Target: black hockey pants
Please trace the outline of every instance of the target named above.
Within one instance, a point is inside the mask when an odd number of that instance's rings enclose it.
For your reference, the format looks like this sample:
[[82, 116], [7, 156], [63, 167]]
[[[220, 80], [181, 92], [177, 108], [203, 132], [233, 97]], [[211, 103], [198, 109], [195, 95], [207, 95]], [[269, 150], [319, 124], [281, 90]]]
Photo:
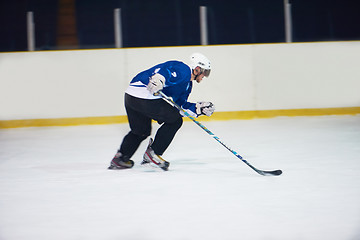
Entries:
[[158, 121], [158, 123], [163, 125], [158, 130], [155, 136], [152, 148], [156, 154], [161, 155], [163, 154], [170, 144], [179, 128], [182, 126], [183, 120], [178, 110], [166, 102], [162, 99], [155, 99], [153, 100], [137, 98], [125, 93], [125, 106], [130, 127], [130, 131], [124, 138], [119, 150], [124, 156], [132, 157], [143, 140], [150, 136], [152, 127], [151, 128], [152, 119]]

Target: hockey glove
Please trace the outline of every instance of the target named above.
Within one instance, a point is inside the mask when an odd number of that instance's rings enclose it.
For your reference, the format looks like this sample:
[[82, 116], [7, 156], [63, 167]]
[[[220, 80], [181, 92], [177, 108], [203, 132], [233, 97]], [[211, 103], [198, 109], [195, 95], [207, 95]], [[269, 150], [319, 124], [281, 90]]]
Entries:
[[211, 116], [215, 110], [215, 106], [210, 102], [197, 102], [196, 105], [196, 113], [198, 116], [202, 115]]
[[158, 92], [163, 89], [163, 88], [165, 84], [165, 77], [157, 73], [151, 77], [147, 86], [148, 91], [153, 95], [157, 95]]

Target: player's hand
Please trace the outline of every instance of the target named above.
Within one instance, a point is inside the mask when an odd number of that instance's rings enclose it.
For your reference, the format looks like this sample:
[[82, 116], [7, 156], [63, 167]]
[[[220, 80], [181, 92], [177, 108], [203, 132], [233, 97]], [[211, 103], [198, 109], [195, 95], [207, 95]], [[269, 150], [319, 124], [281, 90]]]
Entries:
[[162, 90], [165, 84], [165, 77], [157, 73], [151, 77], [147, 86], [148, 91], [152, 94], [155, 95], [161, 90]]
[[196, 105], [196, 113], [198, 116], [202, 115], [211, 116], [215, 110], [215, 107], [213, 103], [209, 102], [197, 102]]

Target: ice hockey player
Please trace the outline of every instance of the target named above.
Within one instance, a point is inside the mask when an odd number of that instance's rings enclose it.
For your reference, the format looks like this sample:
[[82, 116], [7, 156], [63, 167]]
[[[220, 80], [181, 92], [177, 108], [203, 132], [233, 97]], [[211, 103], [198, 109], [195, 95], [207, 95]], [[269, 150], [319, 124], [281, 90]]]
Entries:
[[125, 93], [125, 106], [130, 127], [130, 131], [124, 138], [116, 154], [112, 160], [109, 169], [121, 169], [133, 167], [134, 161], [130, 159], [136, 151], [143, 140], [150, 136], [152, 127], [152, 120], [157, 121], [161, 126], [156, 133], [154, 140], [150, 138], [149, 144], [143, 156], [142, 166], [148, 164], [161, 168], [166, 171], [169, 167], [169, 162], [161, 157], [172, 141], [176, 133], [183, 123], [182, 116], [178, 110], [162, 99], [158, 92], [161, 90], [163, 93], [170, 97], [180, 106], [190, 114], [195, 117], [202, 115], [211, 116], [215, 109], [214, 105], [210, 102], [203, 102], [192, 103], [187, 101], [192, 89], [192, 81], [201, 82], [204, 77], [209, 77], [211, 69], [210, 62], [205, 56], [199, 53], [195, 53], [190, 56], [190, 64], [188, 65], [180, 61], [168, 61], [157, 65], [136, 75], [132, 80]]

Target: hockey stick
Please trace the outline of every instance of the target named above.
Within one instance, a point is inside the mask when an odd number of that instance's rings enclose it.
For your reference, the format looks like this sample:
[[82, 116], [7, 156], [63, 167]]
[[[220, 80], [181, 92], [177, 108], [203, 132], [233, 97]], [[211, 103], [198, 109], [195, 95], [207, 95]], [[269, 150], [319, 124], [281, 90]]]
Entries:
[[268, 171], [260, 170], [251, 165], [251, 164], [236, 152], [229, 147], [218, 137], [202, 124], [199, 122], [182, 108], [173, 101], [173, 99], [164, 94], [161, 90], [159, 93], [164, 100], [175, 107], [180, 111], [184, 113], [184, 115], [188, 117], [189, 118], [206, 132], [211, 136], [218, 142], [237, 157], [243, 162], [249, 166], [252, 169], [259, 174], [265, 176], [278, 176], [282, 174], [282, 170], [278, 170]]

